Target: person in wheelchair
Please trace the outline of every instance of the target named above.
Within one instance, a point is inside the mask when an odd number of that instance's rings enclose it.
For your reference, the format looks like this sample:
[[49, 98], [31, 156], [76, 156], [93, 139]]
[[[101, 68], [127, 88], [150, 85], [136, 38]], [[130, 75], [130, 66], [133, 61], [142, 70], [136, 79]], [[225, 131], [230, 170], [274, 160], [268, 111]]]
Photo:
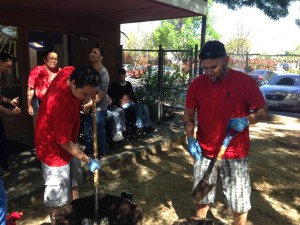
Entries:
[[118, 70], [118, 81], [112, 83], [108, 90], [108, 94], [112, 100], [112, 104], [125, 110], [126, 125], [127, 133], [130, 137], [134, 134], [140, 135], [148, 133], [155, 131], [152, 124], [149, 113], [148, 106], [144, 104], [141, 104], [138, 100], [134, 95], [132, 84], [128, 81], [126, 81], [126, 71], [123, 67]]

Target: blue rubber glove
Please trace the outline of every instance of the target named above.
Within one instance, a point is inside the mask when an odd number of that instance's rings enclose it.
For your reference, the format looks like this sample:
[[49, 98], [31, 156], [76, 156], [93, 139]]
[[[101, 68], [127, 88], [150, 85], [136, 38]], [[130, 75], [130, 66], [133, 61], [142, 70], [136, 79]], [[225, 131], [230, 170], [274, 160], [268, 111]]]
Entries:
[[101, 164], [100, 166], [100, 161], [96, 162], [94, 159], [90, 158], [90, 163], [89, 161], [88, 166], [91, 172], [93, 173], [96, 169], [100, 170]]
[[200, 147], [198, 142], [192, 137], [188, 138], [188, 149], [192, 156], [193, 155], [195, 159], [196, 157], [196, 160], [200, 160], [201, 152], [201, 147]]
[[229, 121], [231, 124], [231, 128], [237, 132], [241, 132], [249, 125], [248, 121], [246, 117], [241, 117], [243, 118], [233, 118]]

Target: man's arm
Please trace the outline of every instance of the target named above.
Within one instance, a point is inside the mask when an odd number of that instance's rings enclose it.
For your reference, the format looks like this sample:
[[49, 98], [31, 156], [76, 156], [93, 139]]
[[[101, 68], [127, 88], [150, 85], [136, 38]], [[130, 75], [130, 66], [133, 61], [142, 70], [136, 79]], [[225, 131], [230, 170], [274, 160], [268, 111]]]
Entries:
[[184, 126], [187, 138], [188, 144], [188, 149], [190, 153], [196, 160], [200, 160], [201, 156], [201, 148], [197, 140], [195, 140], [194, 135], [194, 131], [195, 123], [194, 118], [196, 110], [197, 109], [189, 109], [185, 108], [184, 115]]
[[246, 117], [249, 123], [250, 124], [248, 125], [257, 123], [263, 120], [269, 120], [269, 118], [268, 109], [266, 105], [262, 107], [255, 110]]
[[100, 90], [98, 94], [96, 96], [96, 101], [97, 103], [101, 101], [102, 101], [103, 98], [106, 97], [106, 92], [104, 92]]
[[10, 110], [0, 105], [0, 115], [17, 115], [21, 113], [21, 110], [17, 107], [12, 110]]
[[188, 109], [186, 108], [184, 112], [184, 126], [187, 138], [193, 137], [194, 136], [194, 132], [195, 124], [194, 118], [196, 110], [197, 109]]
[[93, 172], [97, 169], [100, 170], [100, 161], [95, 161], [94, 159], [90, 158], [85, 154], [71, 141], [67, 142], [69, 143], [64, 144], [60, 144], [62, 148], [66, 150], [68, 153], [82, 161], [86, 163], [88, 166], [91, 172]]
[[0, 95], [0, 102], [2, 103], [6, 103], [11, 105], [15, 107], [19, 104], [19, 97], [13, 98], [15, 99], [10, 99], [2, 95]]
[[34, 111], [32, 105], [32, 101], [34, 94], [34, 89], [30, 87], [28, 87], [27, 94], [27, 102], [28, 110], [28, 114], [32, 116], [34, 115]]
[[65, 144], [60, 144], [63, 149], [65, 149], [68, 153], [82, 161], [88, 164], [90, 162], [90, 158], [84, 153], [71, 141], [70, 141]]
[[[91, 111], [92, 105], [92, 97], [90, 100], [86, 102], [87, 101], [84, 101], [82, 106], [84, 113], [87, 113], [85, 114], [89, 113], [90, 109]], [[101, 101], [103, 98], [107, 96], [106, 93], [100, 90], [98, 94], [96, 96], [96, 103]]]
[[138, 102], [139, 100], [135, 97], [132, 84], [129, 82], [130, 86], [130, 94], [129, 92], [130, 96], [134, 102]]

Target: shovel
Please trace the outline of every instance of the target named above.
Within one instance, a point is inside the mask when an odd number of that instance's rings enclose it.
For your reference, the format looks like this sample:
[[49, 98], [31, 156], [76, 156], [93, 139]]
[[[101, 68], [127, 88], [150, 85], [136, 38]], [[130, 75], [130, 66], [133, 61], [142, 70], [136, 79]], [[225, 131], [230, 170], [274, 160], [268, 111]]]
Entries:
[[[93, 97], [92, 105], [93, 117], [93, 145], [94, 153], [93, 151], [94, 157], [94, 158], [97, 162], [98, 158], [98, 154], [97, 135], [97, 130], [96, 111], [96, 99], [97, 98]], [[94, 172], [94, 177], [95, 195], [95, 213], [94, 224], [98, 224], [99, 216], [99, 208], [98, 191], [99, 185], [99, 172], [97, 168]]]
[[[213, 177], [217, 174], [219, 166], [221, 165], [221, 161], [224, 154], [231, 140], [237, 133], [235, 130], [233, 133], [229, 134], [231, 126], [231, 122], [230, 121], [227, 125], [226, 130], [226, 137], [224, 140], [220, 150], [216, 158], [212, 159], [203, 177], [193, 190], [192, 195], [193, 200], [194, 202], [198, 202], [204, 198], [213, 188], [216, 184], [217, 183], [212, 181], [212, 177]], [[229, 140], [225, 146], [224, 141], [228, 138]]]

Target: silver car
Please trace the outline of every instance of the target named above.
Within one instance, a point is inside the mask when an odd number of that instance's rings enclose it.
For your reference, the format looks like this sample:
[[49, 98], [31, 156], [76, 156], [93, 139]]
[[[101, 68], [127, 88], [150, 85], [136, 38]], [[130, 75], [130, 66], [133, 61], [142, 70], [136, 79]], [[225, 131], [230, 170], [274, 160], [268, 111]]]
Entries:
[[267, 81], [267, 82], [271, 79], [276, 75], [273, 71], [269, 70], [259, 69], [255, 70], [254, 70], [248, 73], [250, 75], [256, 75], [266, 79]]
[[267, 102], [268, 108], [283, 109], [290, 111], [300, 111], [300, 75], [296, 74], [290, 74], [288, 75], [277, 75], [272, 78], [268, 83], [260, 87], [260, 89]]

